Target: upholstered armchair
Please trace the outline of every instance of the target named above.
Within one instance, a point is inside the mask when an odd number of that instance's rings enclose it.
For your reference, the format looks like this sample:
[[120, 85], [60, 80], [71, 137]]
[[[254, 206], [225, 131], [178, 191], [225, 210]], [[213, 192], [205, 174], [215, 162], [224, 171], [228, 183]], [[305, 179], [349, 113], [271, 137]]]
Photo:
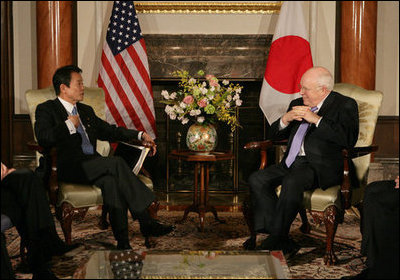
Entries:
[[[351, 84], [339, 83], [334, 86], [334, 90], [347, 96], [354, 98], [358, 104], [359, 114], [359, 133], [358, 140], [354, 148], [349, 150], [343, 150], [344, 169], [344, 179], [341, 185], [334, 186], [324, 190], [318, 188], [314, 190], [304, 192], [303, 204], [304, 208], [300, 212], [302, 223], [300, 230], [304, 233], [310, 233], [310, 225], [307, 218], [306, 210], [310, 213], [317, 224], [324, 222], [327, 236], [326, 243], [326, 251], [324, 257], [325, 264], [329, 265], [337, 263], [337, 258], [333, 249], [333, 243], [338, 224], [343, 222], [345, 211], [353, 206], [358, 207], [362, 216], [362, 203], [364, 191], [367, 184], [368, 174], [371, 158], [371, 152], [376, 151], [378, 147], [372, 145], [375, 128], [383, 96], [381, 92], [377, 91], [367, 90]], [[282, 155], [282, 146], [286, 146], [284, 142], [275, 142], [267, 140], [260, 142], [255, 142], [247, 143], [243, 148], [247, 150], [254, 149], [259, 149], [261, 157], [260, 169], [267, 167], [267, 150], [274, 147]], [[245, 242], [244, 246], [248, 249], [254, 249], [256, 241], [256, 236], [253, 225], [253, 216], [249, 200], [246, 200], [243, 206], [243, 212], [251, 234], [250, 238]], [[359, 188], [351, 188], [350, 182], [351, 178], [357, 178], [359, 182]], [[279, 196], [280, 185], [276, 191]]]
[[[49, 178], [45, 178], [45, 184], [47, 188], [50, 202], [55, 208], [55, 214], [61, 225], [64, 235], [66, 243], [71, 244], [71, 230], [72, 220], [76, 218], [82, 219], [90, 207], [103, 205], [103, 201], [101, 191], [97, 186], [93, 185], [74, 184], [57, 181], [56, 151], [53, 148], [50, 152], [51, 158], [51, 168]], [[28, 105], [31, 122], [33, 128], [35, 121], [35, 113], [37, 105], [51, 99], [57, 98], [53, 87], [43, 89], [35, 90], [28, 90], [25, 94], [26, 100]], [[94, 110], [98, 117], [105, 119], [105, 102], [104, 93], [101, 88], [95, 88], [85, 87], [85, 98], [83, 103], [90, 105]], [[103, 156], [108, 156], [112, 150], [108, 142], [97, 140], [97, 152]], [[39, 164], [39, 160], [42, 156], [43, 149], [36, 143], [29, 143], [28, 146], [36, 151], [37, 167]], [[148, 187], [153, 189], [153, 184], [148, 175], [138, 174], [139, 179]], [[151, 215], [156, 218], [159, 203], [155, 201], [150, 208]], [[109, 226], [103, 213], [99, 223], [100, 228], [104, 229]], [[146, 246], [150, 243], [146, 238]], [[142, 143], [134, 143], [139, 146]]]

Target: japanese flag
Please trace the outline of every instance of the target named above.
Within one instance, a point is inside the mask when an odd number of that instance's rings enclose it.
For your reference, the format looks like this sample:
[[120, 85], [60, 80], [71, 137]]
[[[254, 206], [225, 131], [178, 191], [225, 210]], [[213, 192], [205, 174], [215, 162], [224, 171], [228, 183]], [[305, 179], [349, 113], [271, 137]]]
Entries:
[[277, 24], [269, 52], [264, 78], [259, 101], [259, 105], [265, 116], [270, 124], [281, 117], [286, 111], [291, 100], [299, 97], [299, 83], [304, 72], [313, 66], [310, 45], [308, 39], [308, 35], [303, 12], [302, 1], [284, 1], [281, 8]]

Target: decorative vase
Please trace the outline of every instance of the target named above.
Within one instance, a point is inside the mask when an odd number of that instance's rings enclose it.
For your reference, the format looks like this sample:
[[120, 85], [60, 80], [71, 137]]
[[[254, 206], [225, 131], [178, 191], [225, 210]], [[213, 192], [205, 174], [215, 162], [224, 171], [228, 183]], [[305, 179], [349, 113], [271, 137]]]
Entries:
[[187, 146], [190, 150], [200, 154], [208, 154], [209, 152], [214, 150], [217, 144], [217, 133], [214, 125], [210, 124], [206, 125], [195, 123], [189, 127], [186, 138], [186, 142]]

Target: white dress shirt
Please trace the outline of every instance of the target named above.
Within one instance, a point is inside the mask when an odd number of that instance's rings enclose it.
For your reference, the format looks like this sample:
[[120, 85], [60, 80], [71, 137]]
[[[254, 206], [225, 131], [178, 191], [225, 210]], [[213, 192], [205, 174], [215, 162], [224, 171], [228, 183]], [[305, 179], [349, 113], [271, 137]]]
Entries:
[[[66, 110], [69, 116], [73, 115], [72, 114], [72, 111], [75, 105], [72, 104], [67, 101], [66, 101], [59, 97], [57, 97]], [[77, 133], [76, 128], [72, 121], [68, 119], [65, 122], [66, 125], [69, 130], [70, 134]], [[143, 131], [139, 131], [138, 136], [138, 140], [142, 140]], [[86, 132], [86, 130], [80, 118], [79, 119], [79, 120], [81, 124], [84, 129], [86, 135], [88, 136]], [[78, 116], [79, 116], [79, 112], [77, 111], [78, 112]]]

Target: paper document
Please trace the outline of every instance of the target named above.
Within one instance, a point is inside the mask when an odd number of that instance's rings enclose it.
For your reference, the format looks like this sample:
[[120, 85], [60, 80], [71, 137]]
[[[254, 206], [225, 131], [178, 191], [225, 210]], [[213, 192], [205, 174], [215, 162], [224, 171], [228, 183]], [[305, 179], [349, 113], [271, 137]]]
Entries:
[[141, 150], [141, 152], [138, 159], [136, 164], [135, 165], [132, 170], [132, 172], [136, 175], [138, 174], [149, 151], [150, 151], [150, 148], [145, 147], [127, 143], [128, 142], [120, 142], [128, 146], [133, 147], [139, 150]]

